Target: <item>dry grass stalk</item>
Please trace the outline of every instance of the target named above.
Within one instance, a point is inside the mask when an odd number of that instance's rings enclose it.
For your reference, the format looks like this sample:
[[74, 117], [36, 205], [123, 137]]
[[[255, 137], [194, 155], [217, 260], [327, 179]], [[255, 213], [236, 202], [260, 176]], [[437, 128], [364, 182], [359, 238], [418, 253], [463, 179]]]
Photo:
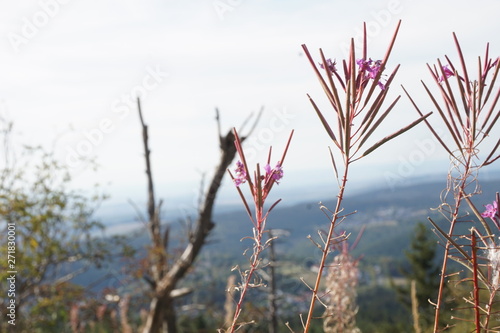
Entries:
[[420, 318], [418, 309], [419, 305], [417, 296], [416, 281], [412, 279], [411, 284], [411, 303], [413, 322], [413, 328], [414, 326], [415, 333], [421, 333], [420, 323], [419, 322]]
[[328, 269], [328, 273], [326, 279], [326, 285], [327, 295], [324, 299], [326, 309], [324, 314], [323, 327], [325, 333], [335, 333], [339, 332], [348, 333], [358, 333], [362, 332], [356, 327], [356, 316], [358, 309], [356, 302], [358, 281], [359, 272], [358, 265], [358, 260], [352, 257], [349, 252], [347, 246], [347, 242], [343, 242], [342, 245], [343, 250], [335, 256], [331, 265]]

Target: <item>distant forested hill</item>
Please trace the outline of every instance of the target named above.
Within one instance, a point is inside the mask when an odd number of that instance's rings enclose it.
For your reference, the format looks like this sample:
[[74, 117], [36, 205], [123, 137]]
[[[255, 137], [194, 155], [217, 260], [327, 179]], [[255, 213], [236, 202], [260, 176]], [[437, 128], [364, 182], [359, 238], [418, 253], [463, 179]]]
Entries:
[[[356, 213], [348, 216], [344, 222], [338, 227], [338, 231], [347, 230], [355, 236], [363, 225], [367, 228], [355, 253], [370, 257], [379, 256], [402, 256], [402, 250], [407, 246], [411, 231], [417, 222], [426, 222], [429, 215], [439, 219], [439, 213], [430, 209], [440, 206], [440, 196], [446, 185], [446, 181], [417, 184], [398, 188], [394, 190], [373, 190], [368, 192], [346, 197], [344, 201], [344, 212], [348, 214], [356, 211]], [[290, 206], [285, 203], [278, 204], [269, 215], [267, 227], [273, 229], [283, 229], [290, 232], [279, 241], [281, 248], [287, 255], [302, 256], [308, 257], [307, 252], [315, 251], [313, 245], [305, 238], [309, 235], [316, 236], [319, 229], [326, 229], [329, 223], [328, 219], [320, 209], [319, 202], [307, 201]], [[239, 253], [246, 245], [239, 240], [251, 233], [251, 223], [242, 206], [231, 212], [226, 212], [215, 216], [216, 227], [211, 238], [212, 242], [208, 247], [211, 251], [222, 251], [226, 253]], [[500, 180], [486, 182], [482, 184], [482, 195], [475, 196], [474, 200], [480, 211], [483, 209], [482, 205], [493, 202], [495, 192], [500, 190]], [[335, 204], [330, 198], [326, 198], [322, 203], [325, 207], [333, 209]]]
[[[352, 253], [360, 258], [360, 285], [358, 293], [359, 316], [357, 321], [364, 332], [374, 331], [373, 326], [386, 332], [401, 332], [401, 327], [410, 327], [410, 315], [397, 301], [395, 291], [390, 287], [389, 280], [400, 276], [400, 267], [406, 264], [404, 253], [408, 248], [415, 223], [426, 222], [428, 216], [447, 225], [438, 212], [430, 209], [439, 206], [446, 182], [424, 182], [390, 190], [371, 190], [345, 197], [344, 213], [349, 215], [337, 228], [338, 233], [345, 231], [351, 234], [349, 242], [353, 242], [362, 228], [366, 228], [358, 246]], [[277, 269], [277, 286], [280, 296], [279, 301], [281, 321], [292, 321], [305, 311], [310, 293], [300, 278], [310, 282], [315, 276], [314, 267], [319, 261], [319, 251], [306, 236], [310, 235], [319, 241], [318, 230], [327, 230], [329, 220], [319, 208], [319, 202], [310, 200], [291, 205], [279, 203], [268, 216], [267, 227], [274, 230], [278, 238], [274, 242], [278, 264]], [[248, 260], [242, 253], [253, 245], [246, 237], [252, 234], [252, 225], [242, 205], [230, 209], [226, 207], [214, 216], [215, 227], [195, 266], [182, 285], [193, 288], [193, 293], [178, 302], [181, 309], [203, 308], [203, 312], [180, 311], [180, 318], [191, 318], [223, 308], [227, 278], [237, 272], [230, 270], [237, 264], [244, 268]], [[90, 286], [97, 293], [111, 285], [118, 288], [118, 292], [129, 293], [140, 292], [141, 279], [127, 286], [127, 290], [120, 291], [120, 280], [127, 278], [121, 275], [123, 261], [117, 260], [101, 270], [92, 270], [75, 278], [73, 282]], [[482, 205], [493, 202], [495, 192], [500, 191], [500, 180], [491, 180], [482, 183], [482, 194], [473, 198], [479, 210], [483, 210]], [[169, 248], [174, 251], [186, 236], [189, 223], [172, 222]], [[135, 233], [131, 243], [143, 251], [148, 242], [147, 232], [142, 228]], [[248, 299], [265, 308], [267, 291], [264, 289], [252, 292]], [[325, 198], [321, 205], [334, 209], [333, 198]], [[110, 273], [114, 280], [101, 281], [102, 276]], [[268, 254], [267, 250], [264, 254], [265, 261]]]

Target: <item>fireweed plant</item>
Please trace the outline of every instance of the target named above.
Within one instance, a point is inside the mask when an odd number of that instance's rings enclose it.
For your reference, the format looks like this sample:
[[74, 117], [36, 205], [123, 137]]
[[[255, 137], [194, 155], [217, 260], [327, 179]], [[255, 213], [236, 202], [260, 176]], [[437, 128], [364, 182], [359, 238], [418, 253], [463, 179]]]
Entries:
[[[429, 217], [444, 247], [444, 254], [440, 278], [440, 285], [434, 305], [435, 309], [434, 333], [450, 327], [442, 323], [441, 311], [445, 302], [444, 291], [447, 280], [454, 279], [457, 283], [453, 286], [466, 286], [471, 295], [464, 297], [465, 306], [458, 307], [453, 318], [471, 321], [476, 332], [497, 332], [500, 328], [497, 320], [491, 320], [493, 314], [498, 315], [498, 306], [495, 307], [495, 296], [499, 289], [500, 262], [498, 194], [494, 203], [485, 206], [486, 211], [481, 214], [470, 199], [481, 191], [477, 179], [480, 168], [491, 164], [499, 159], [500, 155], [496, 155], [500, 144], [499, 129], [493, 130], [500, 116], [498, 105], [500, 90], [496, 83], [500, 68], [499, 57], [489, 58], [489, 45], [487, 45], [484, 58], [478, 57], [477, 70], [477, 78], [471, 80], [471, 73], [468, 69], [457, 36], [453, 34], [459, 61], [456, 66], [446, 55], [444, 64], [439, 58], [436, 65], [428, 66], [436, 87], [437, 93], [422, 81], [423, 86], [447, 131], [447, 135], [438, 135], [436, 128], [426, 119], [426, 124], [437, 140], [449, 155], [451, 161], [446, 188], [441, 195], [441, 204], [437, 209], [449, 223], [446, 231]], [[466, 267], [466, 272], [449, 272], [448, 263], [451, 258]], [[460, 234], [456, 227], [460, 223], [468, 223], [470, 229], [465, 233]], [[423, 114], [405, 89], [405, 91], [418, 113]], [[489, 148], [485, 147], [485, 140], [494, 144]]]
[[[256, 273], [262, 266], [261, 254], [269, 245], [273, 239], [272, 237], [263, 242], [263, 236], [266, 231], [266, 224], [268, 215], [273, 208], [282, 200], [280, 199], [273, 203], [266, 211], [264, 206], [267, 198], [274, 185], [279, 183], [283, 177], [283, 164], [294, 132], [292, 130], [281, 158], [274, 166], [271, 166], [271, 158], [272, 148], [269, 149], [268, 160], [262, 170], [258, 163], [254, 172], [250, 172], [241, 143], [241, 141], [235, 129], [234, 131], [235, 139], [235, 145], [240, 159], [236, 164], [234, 175], [229, 169], [228, 171], [241, 198], [246, 211], [253, 226], [251, 239], [253, 240], [253, 252], [249, 259], [249, 268], [245, 270], [239, 269], [241, 281], [238, 287], [235, 289], [239, 291], [239, 299], [236, 304], [233, 320], [226, 332], [233, 332], [245, 324], [239, 323], [238, 319], [241, 313], [243, 302], [248, 290], [253, 287], [257, 287], [261, 285], [260, 280]], [[247, 200], [242, 191], [241, 186], [246, 183], [247, 184], [253, 201], [254, 209], [253, 213]]]
[[320, 111], [317, 105], [309, 95], [307, 95], [322, 124], [334, 145], [334, 149], [341, 157], [343, 167], [342, 175], [339, 174], [338, 159], [330, 148], [330, 154], [339, 189], [335, 208], [329, 218], [330, 222], [329, 229], [326, 234], [319, 232], [320, 242], [313, 241], [322, 251], [320, 262], [315, 284], [309, 287], [312, 292], [309, 310], [302, 329], [304, 333], [309, 331], [316, 302], [322, 303], [319, 290], [320, 284], [327, 261], [327, 255], [334, 250], [334, 246], [341, 240], [333, 229], [350, 214], [343, 214], [342, 204], [350, 167], [352, 163], [366, 156], [387, 142], [412, 128], [431, 114], [423, 115], [418, 119], [410, 124], [374, 143], [368, 145], [369, 140], [375, 131], [393, 109], [400, 97], [395, 98], [388, 106], [383, 106], [389, 91], [391, 83], [398, 69], [399, 64], [387, 77], [384, 73], [390, 55], [401, 23], [399, 22], [384, 56], [383, 60], [373, 60], [368, 57], [366, 33], [366, 23], [364, 27], [364, 33], [362, 53], [359, 57], [355, 53], [354, 39], [352, 39], [348, 59], [343, 61], [337, 66], [337, 62], [326, 58], [321, 49], [319, 50], [320, 56], [320, 63], [316, 63], [306, 46], [302, 46], [305, 53], [332, 107], [335, 124], [331, 124], [324, 113]]
[[[359, 280], [359, 271], [358, 264], [361, 257], [354, 258], [351, 253], [356, 247], [366, 227], [363, 227], [352, 245], [349, 245], [347, 240], [336, 243], [332, 246], [337, 253], [329, 265], [325, 283], [326, 289], [325, 296], [322, 302], [325, 307], [323, 326], [323, 332], [329, 332], [361, 333], [356, 324], [356, 316], [358, 309], [356, 301], [357, 295], [357, 288]], [[345, 234], [345, 231], [339, 234]]]

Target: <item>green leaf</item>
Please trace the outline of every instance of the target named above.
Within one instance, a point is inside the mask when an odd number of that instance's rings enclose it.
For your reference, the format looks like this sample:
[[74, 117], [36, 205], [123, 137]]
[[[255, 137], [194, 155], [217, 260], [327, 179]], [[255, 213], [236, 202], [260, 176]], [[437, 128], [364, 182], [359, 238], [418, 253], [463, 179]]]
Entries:
[[35, 249], [38, 248], [39, 243], [37, 241], [35, 238], [31, 238], [29, 239], [29, 243], [31, 247], [31, 248]]

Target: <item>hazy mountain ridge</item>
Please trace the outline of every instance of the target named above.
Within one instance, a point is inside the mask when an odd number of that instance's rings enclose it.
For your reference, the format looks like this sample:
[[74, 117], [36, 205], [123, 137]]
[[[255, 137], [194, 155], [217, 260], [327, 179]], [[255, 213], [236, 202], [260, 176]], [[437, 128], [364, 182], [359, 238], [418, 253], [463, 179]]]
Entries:
[[[383, 320], [383, 311], [390, 313], [403, 311], [392, 290], [387, 285], [387, 277], [399, 275], [399, 267], [405, 263], [404, 251], [408, 248], [414, 226], [418, 222], [426, 222], [429, 215], [439, 221], [439, 213], [431, 210], [440, 204], [440, 195], [447, 184], [444, 180], [397, 187], [394, 191], [374, 189], [346, 196], [344, 203], [344, 214], [351, 213], [337, 229], [351, 234], [349, 242], [354, 240], [363, 226], [367, 228], [352, 255], [360, 256], [361, 280], [359, 299], [360, 313], [370, 313], [374, 322]], [[307, 302], [309, 291], [300, 278], [311, 279], [315, 276], [314, 267], [319, 261], [319, 251], [306, 236], [310, 235], [319, 242], [318, 230], [327, 230], [330, 221], [321, 210], [318, 200], [311, 199], [291, 205], [278, 204], [269, 215], [266, 228], [283, 230], [274, 241], [278, 266], [278, 285], [283, 313], [293, 317], [300, 313]], [[222, 308], [226, 280], [230, 274], [237, 274], [230, 269], [237, 264], [246, 265], [246, 257], [242, 253], [252, 246], [251, 239], [243, 239], [252, 234], [252, 225], [243, 206], [239, 205], [232, 209], [226, 208], [214, 215], [215, 226], [193, 269], [181, 285], [193, 288], [193, 294], [179, 301], [180, 308], [191, 308], [194, 303], [199, 310], [207, 307]], [[122, 273], [124, 263], [118, 259], [100, 270], [93, 269], [75, 278], [73, 282], [89, 287], [97, 294], [106, 290], [110, 292], [140, 294], [147, 292], [148, 288], [141, 279], [131, 279]], [[483, 210], [482, 205], [491, 203], [496, 191], [500, 191], [500, 179], [489, 180], [482, 185], [483, 194], [474, 197], [479, 211]], [[176, 253], [186, 239], [188, 223], [171, 222], [171, 241], [168, 248]], [[130, 228], [126, 233], [135, 232], [130, 242], [143, 252], [149, 241], [147, 230], [143, 227], [139, 229]], [[266, 291], [253, 293], [252, 300], [264, 302]], [[333, 209], [334, 201], [326, 200], [321, 204]], [[183, 314], [190, 316], [197, 314], [182, 310]], [[384, 305], [379, 304], [377, 300], [384, 300]], [[375, 292], [377, 301], [372, 297]]]
[[[356, 233], [363, 225], [371, 229], [378, 228], [387, 229], [387, 233], [391, 235], [390, 229], [399, 226], [400, 232], [409, 232], [407, 225], [412, 225], [418, 221], [425, 222], [428, 216], [438, 213], [430, 209], [438, 207], [441, 203], [441, 196], [446, 186], [446, 180], [436, 181], [431, 177], [426, 177], [432, 181], [426, 182], [414, 183], [410, 185], [400, 186], [392, 190], [382, 187], [372, 187], [363, 192], [358, 190], [353, 194], [345, 196], [343, 203], [344, 214], [350, 214], [337, 230], [347, 229]], [[335, 203], [330, 197], [322, 201], [313, 198], [297, 203], [288, 205], [284, 202], [280, 202], [269, 215], [266, 228], [275, 229], [283, 229], [289, 231], [288, 241], [295, 243], [310, 242], [305, 238], [309, 235], [317, 236], [317, 230], [328, 227], [329, 219], [320, 209], [320, 205], [329, 209], [334, 209]], [[240, 249], [245, 246], [239, 240], [251, 234], [252, 225], [242, 204], [237, 204], [215, 209], [214, 217], [215, 227], [210, 237], [210, 243], [206, 249], [215, 250], [221, 250], [235, 248]], [[141, 231], [133, 243], [139, 244], [148, 242], [148, 237], [142, 224], [134, 214], [125, 214], [123, 208], [119, 208], [116, 216], [102, 220], [108, 227], [108, 233], [118, 232], [130, 234], [137, 231]], [[495, 192], [500, 190], [500, 178], [495, 180], [489, 177], [488, 181], [482, 183], [482, 195], [477, 195], [473, 199], [481, 212], [482, 205], [493, 202]], [[182, 221], [189, 213], [184, 216], [179, 215], [172, 218], [169, 223], [173, 229], [172, 233], [177, 241], [184, 238], [187, 226]], [[368, 233], [364, 233], [363, 242], [367, 242]]]
[[[429, 215], [437, 214], [430, 209], [440, 206], [440, 196], [446, 185], [446, 181], [436, 182], [423, 183], [401, 187], [393, 191], [387, 190], [373, 190], [363, 193], [345, 197], [343, 204], [344, 214], [357, 213], [349, 215], [339, 228], [359, 229], [363, 224], [370, 227], [399, 224], [409, 220], [425, 221]], [[267, 228], [288, 230], [296, 237], [305, 237], [309, 234], [316, 233], [317, 229], [328, 225], [329, 220], [320, 209], [320, 203], [314, 200], [304, 201], [304, 202], [289, 206], [278, 204], [269, 215]], [[239, 209], [214, 216], [216, 227], [213, 235], [218, 238], [225, 239], [229, 236], [234, 237], [241, 233], [243, 235], [251, 232], [251, 223], [242, 205]], [[500, 190], [500, 180], [486, 182], [482, 187], [483, 194], [473, 197], [481, 212], [482, 204], [492, 203], [495, 192]], [[336, 206], [334, 201], [324, 200], [321, 205], [332, 209]]]

